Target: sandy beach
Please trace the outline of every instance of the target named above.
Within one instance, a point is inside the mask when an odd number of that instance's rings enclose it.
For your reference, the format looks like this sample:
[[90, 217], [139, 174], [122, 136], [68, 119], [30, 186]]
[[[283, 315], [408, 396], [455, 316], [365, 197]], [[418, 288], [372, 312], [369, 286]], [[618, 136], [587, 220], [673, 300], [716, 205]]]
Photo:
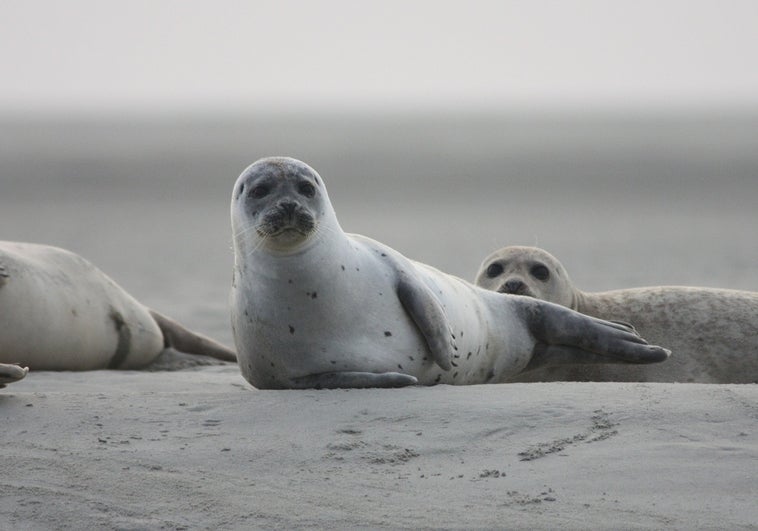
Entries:
[[[755, 529], [758, 524], [758, 385], [552, 383], [341, 391], [258, 391], [244, 381], [235, 365], [185, 366], [184, 370], [68, 373], [35, 372], [0, 392], [2, 471], [0, 478], [0, 529], [237, 529], [264, 528]], [[231, 186], [242, 168], [260, 156], [286, 153], [310, 162], [323, 176], [344, 229], [374, 237], [411, 257], [470, 280], [484, 255], [506, 244], [540, 245], [560, 258], [581, 290], [597, 290], [645, 285], [682, 284], [758, 290], [756, 119], [727, 117], [640, 119], [516, 117], [420, 120], [393, 117], [358, 120], [324, 116], [234, 122], [188, 121], [93, 123], [3, 122], [0, 128], [0, 222], [6, 238], [68, 247], [95, 263], [143, 303], [227, 344], [232, 344], [227, 304], [232, 262], [228, 208]]]
[[36, 373], [0, 394], [3, 458], [1, 511], [4, 529], [149, 529], [342, 528], [409, 527], [413, 528], [610, 529], [751, 529], [758, 521], [755, 468], [758, 457], [758, 388], [753, 385], [644, 384], [523, 384], [390, 390], [258, 391], [246, 384], [234, 366], [218, 366], [189, 371], [149, 373], [142, 372]]

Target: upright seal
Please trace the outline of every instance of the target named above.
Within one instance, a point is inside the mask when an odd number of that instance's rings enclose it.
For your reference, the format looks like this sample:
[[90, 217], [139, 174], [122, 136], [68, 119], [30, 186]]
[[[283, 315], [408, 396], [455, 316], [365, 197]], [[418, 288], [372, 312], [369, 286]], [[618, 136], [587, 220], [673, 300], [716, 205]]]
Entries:
[[664, 361], [669, 355], [665, 349], [647, 344], [627, 326], [594, 319], [552, 304], [525, 297], [513, 297], [487, 291], [423, 264], [411, 261], [392, 249], [366, 237], [347, 234], [340, 227], [322, 178], [304, 162], [277, 156], [256, 161], [241, 174], [233, 188], [231, 211], [235, 260], [231, 294], [231, 319], [241, 372], [250, 383], [261, 389], [361, 387], [394, 387], [415, 384], [468, 384], [503, 382], [527, 368], [555, 363], [650, 363]]
[[[234, 352], [211, 339], [188, 330], [176, 322], [143, 306], [94, 265], [74, 253], [52, 246], [0, 241], [0, 363], [21, 365], [36, 370], [138, 369], [150, 364], [166, 346], [187, 353], [204, 355], [228, 361], [237, 361]], [[6, 367], [0, 369], [0, 378], [19, 379], [26, 374]]]
[[646, 287], [591, 293], [577, 290], [562, 264], [553, 256], [540, 248], [513, 246], [498, 250], [485, 259], [477, 273], [476, 285], [499, 292], [533, 297], [556, 303], [588, 315], [604, 319], [620, 320], [632, 323], [643, 336], [674, 350], [674, 356], [665, 364], [621, 368], [609, 366], [570, 366], [547, 368], [519, 375], [518, 381], [572, 380], [585, 381], [631, 381], [729, 383], [758, 383], [758, 293], [733, 290], [677, 286]]

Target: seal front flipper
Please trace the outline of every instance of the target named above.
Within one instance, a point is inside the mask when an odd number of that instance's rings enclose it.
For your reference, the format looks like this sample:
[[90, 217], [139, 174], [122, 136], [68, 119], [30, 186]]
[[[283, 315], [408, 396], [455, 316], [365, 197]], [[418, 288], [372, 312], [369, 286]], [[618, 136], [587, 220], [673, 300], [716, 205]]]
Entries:
[[328, 372], [291, 379], [293, 389], [327, 389], [350, 388], [395, 388], [415, 385], [419, 382], [415, 377], [405, 374], [392, 372], [384, 373], [356, 372]]
[[4, 387], [8, 384], [18, 381], [24, 378], [28, 372], [28, 368], [13, 364], [0, 364], [0, 388]]
[[[522, 299], [522, 303], [528, 327], [538, 342], [534, 350], [534, 356], [544, 358], [545, 364], [554, 364], [546, 357], [553, 353], [557, 360], [574, 358], [573, 362], [564, 361], [560, 363], [657, 363], [667, 360], [671, 352], [661, 347], [650, 345], [636, 333], [633, 327], [622, 323], [606, 321], [584, 315], [555, 304], [531, 299]], [[551, 348], [549, 347], [570, 347], [568, 348]], [[538, 359], [533, 358], [535, 365]], [[600, 356], [586, 356], [592, 354]]]
[[408, 275], [403, 271], [398, 271], [400, 276], [396, 290], [397, 296], [407, 313], [412, 319], [425, 339], [434, 360], [445, 371], [452, 369], [451, 360], [455, 346], [452, 332], [442, 306], [428, 287], [416, 279]]

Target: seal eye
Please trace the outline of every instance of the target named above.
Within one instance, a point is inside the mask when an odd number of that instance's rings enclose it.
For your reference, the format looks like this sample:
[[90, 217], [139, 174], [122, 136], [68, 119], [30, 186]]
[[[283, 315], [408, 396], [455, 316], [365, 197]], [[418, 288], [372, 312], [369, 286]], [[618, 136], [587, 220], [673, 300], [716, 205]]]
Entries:
[[497, 263], [493, 263], [486, 269], [486, 274], [488, 278], [495, 278], [503, 273], [503, 266]]
[[308, 182], [303, 182], [298, 185], [298, 192], [302, 195], [308, 198], [314, 197], [315, 193], [315, 187]]
[[257, 199], [262, 198], [269, 194], [269, 187], [265, 185], [259, 185], [252, 188], [248, 194], [249, 197], [252, 197]]
[[533, 266], [530, 271], [531, 275], [541, 281], [547, 281], [550, 275], [549, 271], [547, 267], [541, 264], [536, 264], [538, 265]]

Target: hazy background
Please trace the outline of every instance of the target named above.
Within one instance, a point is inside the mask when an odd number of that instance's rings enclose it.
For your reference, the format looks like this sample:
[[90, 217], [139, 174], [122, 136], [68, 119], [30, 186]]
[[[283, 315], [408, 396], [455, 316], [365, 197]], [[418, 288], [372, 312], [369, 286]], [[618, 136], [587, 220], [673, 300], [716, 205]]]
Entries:
[[471, 280], [484, 255], [506, 244], [538, 244], [559, 256], [580, 288], [601, 289], [647, 284], [694, 284], [758, 290], [758, 63], [758, 3], [751, 1], [520, 2], [180, 1], [0, 1], [0, 225], [3, 239], [45, 242], [71, 248], [92, 260], [141, 300], [223, 340], [231, 342], [226, 304], [232, 259], [228, 207], [232, 184], [243, 168], [262, 155], [287, 154], [306, 160], [324, 176], [343, 228], [380, 239], [411, 257]]

